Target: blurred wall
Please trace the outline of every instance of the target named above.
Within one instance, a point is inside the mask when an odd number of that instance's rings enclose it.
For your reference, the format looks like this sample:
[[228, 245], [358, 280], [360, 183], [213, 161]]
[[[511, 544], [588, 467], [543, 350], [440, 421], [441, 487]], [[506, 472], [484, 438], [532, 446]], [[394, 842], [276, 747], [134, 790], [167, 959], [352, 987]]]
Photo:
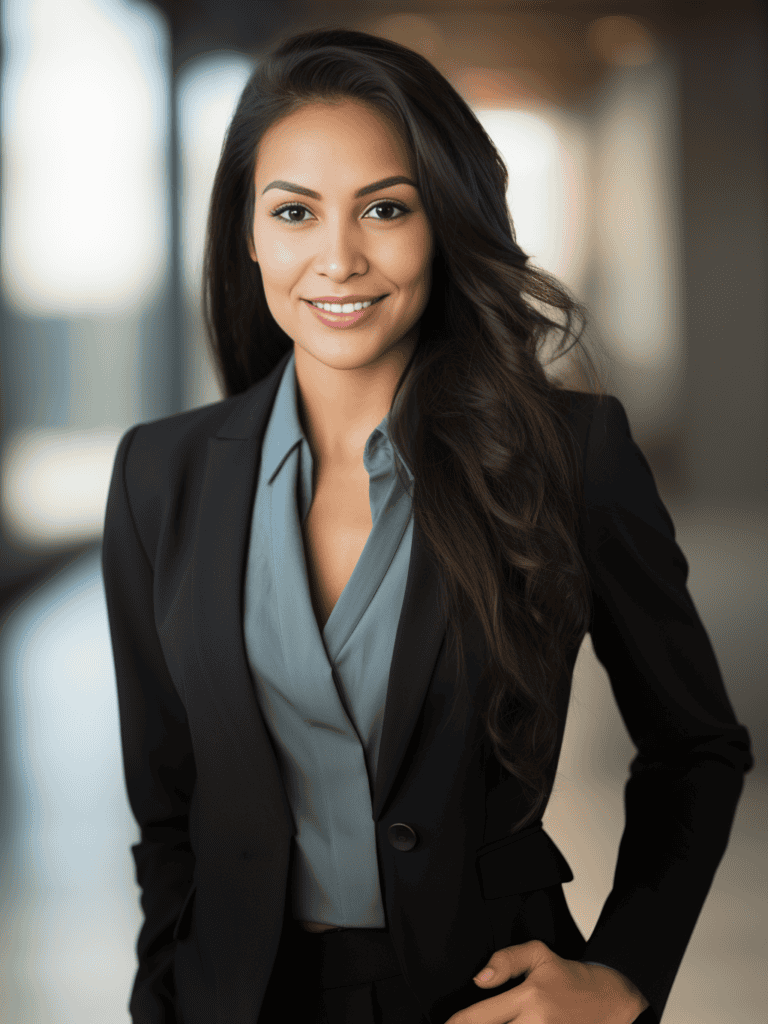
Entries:
[[0, 535], [5, 563], [32, 557], [36, 549], [58, 550], [99, 539], [112, 460], [120, 434], [139, 419], [171, 412], [172, 369], [168, 360], [171, 199], [168, 181], [169, 35], [163, 18], [152, 4], [91, 0], [6, 0], [2, 7], [1, 166], [2, 296], [2, 336], [0, 342]]
[[766, 445], [768, 434], [768, 40], [765, 20], [732, 18], [726, 5], [704, 18], [692, 18], [680, 31], [677, 46], [682, 161], [681, 170], [685, 272], [686, 357], [683, 450], [691, 501], [726, 509], [766, 502]]

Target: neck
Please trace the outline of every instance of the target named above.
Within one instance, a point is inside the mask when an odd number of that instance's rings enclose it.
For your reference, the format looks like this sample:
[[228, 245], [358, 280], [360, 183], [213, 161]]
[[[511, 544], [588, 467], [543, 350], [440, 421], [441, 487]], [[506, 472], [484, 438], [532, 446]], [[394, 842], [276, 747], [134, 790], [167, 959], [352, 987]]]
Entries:
[[331, 367], [312, 356], [299, 346], [295, 344], [295, 364], [297, 384], [297, 405], [302, 428], [309, 444], [316, 468], [352, 468], [361, 465], [365, 445], [371, 433], [389, 411], [397, 383], [410, 355], [412, 347], [389, 349], [384, 358], [368, 366], [348, 368]]

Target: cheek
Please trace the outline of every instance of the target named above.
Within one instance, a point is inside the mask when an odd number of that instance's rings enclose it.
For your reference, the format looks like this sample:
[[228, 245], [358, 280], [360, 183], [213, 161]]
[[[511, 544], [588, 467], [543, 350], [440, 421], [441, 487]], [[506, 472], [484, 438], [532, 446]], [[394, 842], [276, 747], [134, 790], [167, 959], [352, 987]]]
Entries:
[[266, 273], [275, 272], [280, 273], [280, 268], [290, 265], [295, 259], [297, 247], [292, 239], [284, 232], [279, 231], [276, 225], [269, 223], [265, 223], [263, 218], [257, 217], [254, 222], [253, 240], [259, 264], [263, 266]]
[[397, 252], [392, 254], [391, 265], [392, 278], [398, 280], [405, 286], [409, 285], [415, 288], [422, 287], [429, 276], [431, 264], [431, 246], [429, 236], [421, 232], [403, 240], [403, 244], [397, 247]]
[[275, 266], [279, 269], [285, 267], [289, 267], [297, 261], [298, 257], [297, 253], [289, 241], [280, 238], [275, 240], [272, 249]]
[[295, 247], [291, 245], [290, 240], [266, 236], [256, 240], [256, 249], [260, 263], [264, 266], [267, 273], [278, 277], [288, 268], [295, 264], [299, 258]]

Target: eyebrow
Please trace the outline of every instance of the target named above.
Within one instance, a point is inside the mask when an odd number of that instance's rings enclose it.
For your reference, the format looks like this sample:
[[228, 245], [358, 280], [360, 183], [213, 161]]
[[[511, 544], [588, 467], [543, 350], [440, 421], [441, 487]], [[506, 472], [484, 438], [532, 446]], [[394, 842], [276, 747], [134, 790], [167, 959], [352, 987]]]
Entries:
[[[408, 184], [416, 188], [416, 184], [409, 177], [398, 175], [383, 179], [379, 181], [361, 188], [355, 194], [355, 199], [397, 184]], [[313, 190], [295, 184], [280, 180], [275, 180], [264, 188], [262, 195], [269, 189], [276, 188], [307, 196], [317, 200], [321, 200], [321, 195]]]

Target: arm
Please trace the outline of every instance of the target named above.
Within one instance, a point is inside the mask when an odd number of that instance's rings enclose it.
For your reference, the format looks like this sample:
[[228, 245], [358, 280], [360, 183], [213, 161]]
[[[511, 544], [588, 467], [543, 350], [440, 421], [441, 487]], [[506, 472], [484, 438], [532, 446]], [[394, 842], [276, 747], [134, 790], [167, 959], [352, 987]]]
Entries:
[[139, 427], [134, 428], [123, 436], [117, 451], [108, 497], [102, 547], [102, 569], [115, 668], [123, 759], [128, 800], [141, 832], [141, 840], [131, 848], [135, 860], [137, 881], [142, 890], [141, 903], [145, 919], [137, 941], [138, 967], [129, 1004], [132, 1021], [142, 1024], [175, 1024], [173, 964], [174, 948], [172, 933], [193, 877], [194, 859], [188, 836], [188, 809], [196, 773], [185, 709], [170, 678], [158, 638], [153, 617], [153, 567], [136, 528], [126, 487], [126, 469], [129, 453]]
[[660, 498], [646, 460], [632, 438], [625, 411], [617, 398], [611, 397], [595, 413], [587, 448], [584, 485], [587, 508], [587, 560], [592, 580], [594, 608], [591, 632], [595, 653], [607, 671], [620, 714], [637, 749], [625, 790], [625, 823], [612, 888], [584, 952], [582, 959], [614, 968], [631, 980], [648, 1000], [655, 1015], [660, 1020], [679, 966], [726, 846], [746, 772], [753, 766], [748, 731], [736, 721], [709, 638], [687, 591], [688, 564], [675, 539], [674, 526]]

